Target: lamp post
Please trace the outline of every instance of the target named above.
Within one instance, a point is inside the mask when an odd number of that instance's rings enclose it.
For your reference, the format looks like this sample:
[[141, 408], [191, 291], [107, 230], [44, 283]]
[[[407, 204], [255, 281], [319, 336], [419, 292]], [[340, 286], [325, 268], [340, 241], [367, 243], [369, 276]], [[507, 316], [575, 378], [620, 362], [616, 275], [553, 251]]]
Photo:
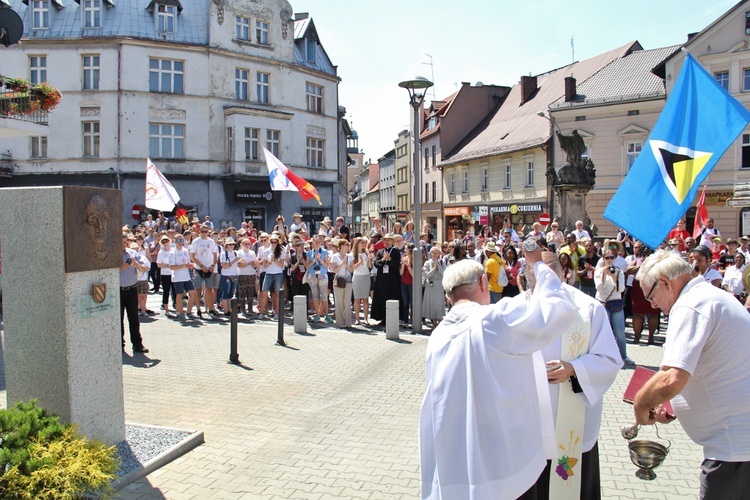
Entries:
[[432, 82], [423, 77], [418, 76], [413, 79], [400, 82], [399, 87], [407, 89], [413, 111], [413, 119], [412, 132], [414, 148], [412, 161], [414, 182], [413, 197], [415, 225], [415, 232], [417, 232], [417, 244], [413, 253], [413, 286], [412, 309], [412, 333], [417, 334], [422, 333], [422, 244], [420, 236], [422, 224], [421, 219], [421, 194], [422, 190], [421, 182], [420, 145], [419, 139], [420, 127], [420, 112], [427, 90], [433, 86]]

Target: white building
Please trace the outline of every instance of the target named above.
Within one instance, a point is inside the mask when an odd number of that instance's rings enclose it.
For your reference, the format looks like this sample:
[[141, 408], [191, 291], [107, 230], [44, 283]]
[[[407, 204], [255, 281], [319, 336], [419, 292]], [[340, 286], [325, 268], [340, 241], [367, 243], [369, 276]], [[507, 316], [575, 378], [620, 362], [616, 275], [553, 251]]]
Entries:
[[[340, 171], [346, 171], [341, 159], [337, 72], [320, 43], [313, 21], [307, 14], [294, 14], [287, 0], [89, 0], [82, 2], [54, 0], [11, 0], [11, 6], [25, 21], [23, 43], [4, 50], [2, 74], [49, 82], [63, 93], [63, 100], [49, 118], [48, 135], [22, 139], [0, 139], [0, 151], [8, 150], [18, 167], [10, 178], [0, 178], [0, 186], [21, 186], [74, 184], [123, 189], [123, 219], [130, 219], [131, 205], [144, 205], [146, 156], [151, 159], [176, 188], [184, 205], [199, 215], [210, 214], [215, 221], [235, 225], [252, 218], [260, 228], [270, 227], [278, 212], [289, 216], [299, 210], [310, 220], [338, 206], [341, 195]], [[271, 192], [261, 146], [265, 146], [298, 175], [311, 182], [320, 193], [323, 208], [313, 200], [303, 202], [296, 192]]]

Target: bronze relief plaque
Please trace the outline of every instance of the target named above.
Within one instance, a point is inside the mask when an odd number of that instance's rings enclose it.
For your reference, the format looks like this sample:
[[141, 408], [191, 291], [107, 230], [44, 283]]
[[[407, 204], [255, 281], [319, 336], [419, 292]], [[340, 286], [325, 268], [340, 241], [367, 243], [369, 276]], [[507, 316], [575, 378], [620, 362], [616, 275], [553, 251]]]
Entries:
[[67, 273], [119, 267], [122, 261], [121, 222], [122, 212], [122, 194], [120, 190], [89, 187], [63, 186], [65, 260]]

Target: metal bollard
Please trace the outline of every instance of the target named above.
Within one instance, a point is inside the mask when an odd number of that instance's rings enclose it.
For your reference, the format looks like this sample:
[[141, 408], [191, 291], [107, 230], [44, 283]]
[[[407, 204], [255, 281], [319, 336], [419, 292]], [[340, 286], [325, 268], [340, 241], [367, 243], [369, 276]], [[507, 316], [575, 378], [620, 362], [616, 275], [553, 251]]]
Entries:
[[283, 287], [279, 292], [278, 302], [279, 306], [277, 340], [277, 344], [282, 346], [286, 346], [284, 339], [284, 306], [283, 308], [285, 293]]
[[237, 331], [238, 321], [237, 315], [238, 307], [238, 299], [235, 297], [230, 300], [230, 308], [231, 312], [230, 321], [230, 354], [229, 361], [233, 364], [241, 364], [239, 360]]
[[388, 300], [386, 303], [386, 338], [389, 340], [399, 340], [399, 300]]
[[307, 318], [307, 295], [297, 295], [293, 297], [293, 310], [294, 332], [298, 334], [306, 334], [308, 325]]

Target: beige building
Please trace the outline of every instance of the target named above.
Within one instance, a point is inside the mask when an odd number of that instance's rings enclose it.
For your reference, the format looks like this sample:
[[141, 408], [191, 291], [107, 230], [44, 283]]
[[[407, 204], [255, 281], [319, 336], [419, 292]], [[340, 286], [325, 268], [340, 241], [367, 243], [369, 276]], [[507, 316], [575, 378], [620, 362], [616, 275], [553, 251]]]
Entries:
[[395, 150], [395, 161], [396, 183], [395, 189], [397, 220], [402, 223], [402, 227], [409, 221], [413, 219], [413, 215], [411, 211], [411, 188], [413, 184], [411, 164], [413, 158], [411, 134], [408, 130], [402, 130], [394, 142]]
[[500, 230], [505, 219], [509, 219], [518, 228], [531, 224], [543, 213], [548, 213], [552, 208], [548, 199], [546, 172], [548, 159], [547, 151], [552, 137], [551, 122], [537, 114], [565, 94], [565, 78], [572, 76], [580, 81], [584, 81], [613, 61], [641, 48], [637, 41], [588, 59], [536, 76], [523, 76], [520, 82], [512, 87], [504, 100], [475, 128], [442, 158], [443, 186], [446, 237], [450, 237], [453, 230], [460, 229], [466, 231], [477, 230], [487, 223], [496, 232]]

